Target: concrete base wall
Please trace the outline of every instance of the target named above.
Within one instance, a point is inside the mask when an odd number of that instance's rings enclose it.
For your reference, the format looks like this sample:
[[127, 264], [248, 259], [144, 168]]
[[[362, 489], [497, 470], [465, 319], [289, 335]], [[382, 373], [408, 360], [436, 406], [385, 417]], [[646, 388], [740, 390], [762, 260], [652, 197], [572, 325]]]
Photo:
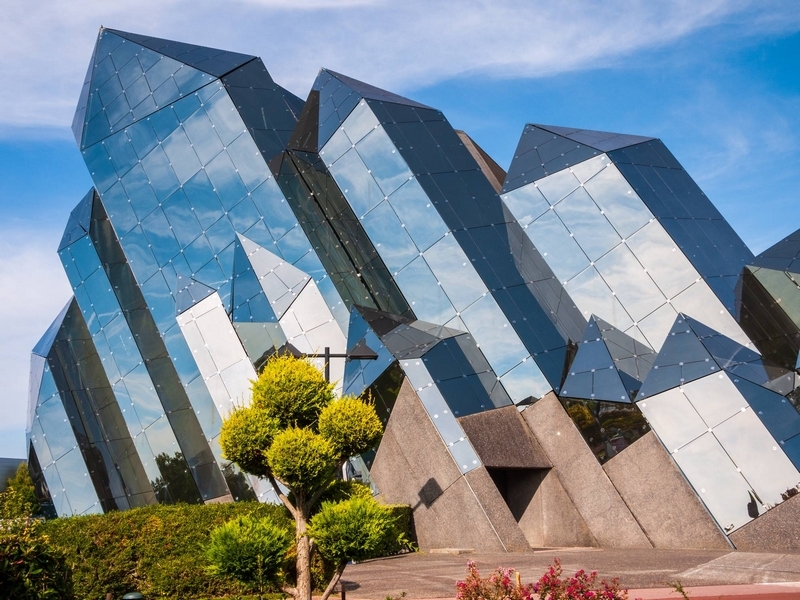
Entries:
[[730, 534], [730, 539], [738, 550], [751, 551], [781, 551], [796, 552], [800, 551], [800, 499], [800, 495], [796, 495], [768, 511], [751, 522]]
[[530, 549], [526, 539], [484, 467], [476, 469], [464, 476], [457, 466], [412, 387], [405, 381], [398, 396], [370, 473], [385, 501], [412, 505], [418, 545], [423, 550], [438, 548], [468, 548], [485, 552], [525, 551]]
[[653, 432], [649, 432], [625, 450], [608, 461], [603, 467], [610, 480], [652, 543], [657, 548], [726, 549], [731, 547], [726, 537], [718, 527]]
[[576, 427], [555, 395], [550, 393], [526, 409], [521, 414], [550, 460], [564, 490], [598, 546], [609, 548], [649, 548], [653, 546], [648, 538], [587, 445]]

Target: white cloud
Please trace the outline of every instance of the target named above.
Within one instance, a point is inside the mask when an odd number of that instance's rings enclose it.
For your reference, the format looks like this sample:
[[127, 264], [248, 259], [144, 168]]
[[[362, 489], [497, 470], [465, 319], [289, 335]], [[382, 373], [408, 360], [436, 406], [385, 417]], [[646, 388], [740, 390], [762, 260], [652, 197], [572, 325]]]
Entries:
[[0, 372], [4, 388], [0, 398], [0, 412], [3, 416], [3, 428], [17, 433], [12, 441], [5, 440], [0, 447], [0, 456], [24, 456], [24, 435], [17, 434], [24, 431], [28, 389], [29, 359], [31, 350], [70, 297], [71, 290], [55, 251], [63, 229], [42, 228], [36, 222], [4, 222], [0, 228], [0, 306]]
[[6, 83], [0, 91], [0, 125], [62, 127], [69, 125], [99, 25], [260, 55], [277, 81], [304, 97], [320, 66], [328, 67], [400, 92], [445, 79], [472, 73], [503, 77], [539, 77], [581, 68], [611, 65], [630, 53], [670, 43], [688, 34], [722, 22], [749, 32], [795, 27], [799, 24], [790, 4], [723, 0], [652, 2], [648, 0], [621, 0], [615, 3], [578, 0], [567, 3], [485, 0], [422, 1], [320, 0], [289, 2], [282, 0], [243, 0], [221, 3], [210, 0], [131, 0], [70, 2], [55, 0], [35, 3], [13, 2], [4, 7], [4, 18], [0, 23], [0, 75]]

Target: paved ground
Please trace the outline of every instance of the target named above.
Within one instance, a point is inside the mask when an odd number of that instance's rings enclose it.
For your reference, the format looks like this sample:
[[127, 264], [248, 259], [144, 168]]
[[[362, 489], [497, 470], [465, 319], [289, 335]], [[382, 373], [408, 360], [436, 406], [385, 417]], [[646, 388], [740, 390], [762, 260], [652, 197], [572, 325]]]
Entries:
[[[691, 598], [735, 598], [742, 600], [753, 598], [800, 598], [800, 583], [789, 585], [785, 582], [800, 582], [800, 554], [758, 553], [727, 551], [570, 549], [541, 549], [530, 553], [506, 554], [435, 554], [417, 553], [375, 560], [348, 566], [343, 576], [348, 600], [385, 600], [387, 596], [398, 597], [405, 591], [407, 599], [455, 598], [455, 581], [464, 578], [467, 560], [475, 560], [482, 574], [489, 574], [496, 566], [513, 567], [519, 571], [524, 582], [537, 580], [556, 556], [560, 558], [565, 573], [571, 574], [582, 568], [588, 571], [597, 570], [603, 578], [619, 577], [622, 586], [631, 589], [631, 598], [681, 598], [668, 588], [679, 581], [689, 592]], [[724, 588], [699, 586], [729, 586]], [[754, 584], [782, 584], [767, 586]]]

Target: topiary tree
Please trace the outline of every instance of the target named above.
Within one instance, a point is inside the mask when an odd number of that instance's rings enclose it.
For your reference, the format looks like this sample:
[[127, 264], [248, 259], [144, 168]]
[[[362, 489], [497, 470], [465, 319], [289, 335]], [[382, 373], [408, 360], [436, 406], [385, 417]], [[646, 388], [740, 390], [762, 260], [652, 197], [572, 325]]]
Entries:
[[[294, 587], [285, 586], [283, 590], [300, 600], [311, 600], [311, 562], [312, 544], [308, 522], [324, 494], [331, 495], [330, 487], [348, 458], [364, 453], [376, 445], [382, 433], [382, 426], [374, 408], [363, 400], [355, 397], [334, 398], [333, 387], [309, 361], [277, 354], [268, 360], [256, 381], [252, 385], [253, 396], [250, 406], [237, 408], [222, 424], [220, 443], [224, 456], [248, 473], [268, 479], [295, 521], [296, 565], [296, 583]], [[329, 557], [338, 563], [340, 559], [337, 554]], [[356, 545], [366, 546], [366, 537]], [[288, 494], [282, 493], [280, 485], [289, 490]], [[325, 599], [334, 586], [329, 584]], [[328, 531], [320, 524], [318, 532]]]

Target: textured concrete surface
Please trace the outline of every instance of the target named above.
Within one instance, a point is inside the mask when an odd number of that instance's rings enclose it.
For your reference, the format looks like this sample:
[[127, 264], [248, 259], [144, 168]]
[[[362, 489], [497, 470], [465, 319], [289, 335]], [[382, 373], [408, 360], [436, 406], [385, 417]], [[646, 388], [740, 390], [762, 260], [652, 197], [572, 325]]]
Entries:
[[509, 468], [548, 468], [552, 466], [547, 456], [528, 428], [515, 405], [459, 418], [459, 421], [473, 447], [486, 467]]
[[550, 393], [521, 413], [539, 443], [546, 453], [558, 476], [562, 486], [598, 544], [605, 548], [651, 548], [652, 545], [601, 466], [586, 444], [581, 435], [555, 395]]
[[413, 508], [414, 524], [419, 547], [424, 550], [436, 548], [467, 548], [486, 551], [522, 551], [530, 549], [523, 534], [485, 469], [466, 479], [461, 473], [432, 423], [420, 400], [408, 382], [404, 380], [370, 472], [385, 502], [409, 504]]
[[564, 490], [554, 470], [537, 472], [538, 478], [529, 482], [529, 486], [535, 486], [535, 493], [519, 518], [519, 526], [533, 548], [551, 547], [589, 547], [598, 545], [583, 519]]
[[655, 548], [683, 548], [730, 549], [730, 545], [690, 486], [652, 431], [603, 465], [604, 470]]
[[[680, 600], [680, 596], [669, 589], [672, 584], [678, 582], [688, 589], [691, 598], [730, 598], [767, 600], [771, 597], [789, 598], [781, 590], [789, 589], [799, 597], [797, 586], [760, 586], [784, 582], [800, 582], [800, 554], [704, 550], [618, 549], [613, 550], [563, 548], [539, 550], [523, 554], [434, 555], [418, 553], [365, 562], [348, 566], [343, 576], [349, 600], [382, 600], [388, 596], [398, 597], [404, 591], [409, 600], [425, 598], [454, 598], [455, 582], [464, 578], [467, 560], [474, 560], [484, 576], [498, 566], [513, 567], [521, 573], [523, 582], [536, 581], [556, 557], [560, 557], [565, 574], [572, 574], [579, 569], [596, 570], [603, 579], [619, 578], [622, 586], [636, 591], [643, 599], [668, 598]], [[705, 586], [725, 586], [722, 590]], [[645, 596], [645, 589], [653, 590], [649, 596]]]
[[530, 551], [530, 545], [510, 510], [484, 466], [467, 473], [465, 477], [473, 493], [479, 499], [489, 521], [506, 550], [510, 552], [523, 552]]
[[789, 551], [800, 551], [800, 506], [800, 495], [796, 495], [757, 518], [731, 534], [730, 538], [738, 550], [768, 551], [779, 549]]

